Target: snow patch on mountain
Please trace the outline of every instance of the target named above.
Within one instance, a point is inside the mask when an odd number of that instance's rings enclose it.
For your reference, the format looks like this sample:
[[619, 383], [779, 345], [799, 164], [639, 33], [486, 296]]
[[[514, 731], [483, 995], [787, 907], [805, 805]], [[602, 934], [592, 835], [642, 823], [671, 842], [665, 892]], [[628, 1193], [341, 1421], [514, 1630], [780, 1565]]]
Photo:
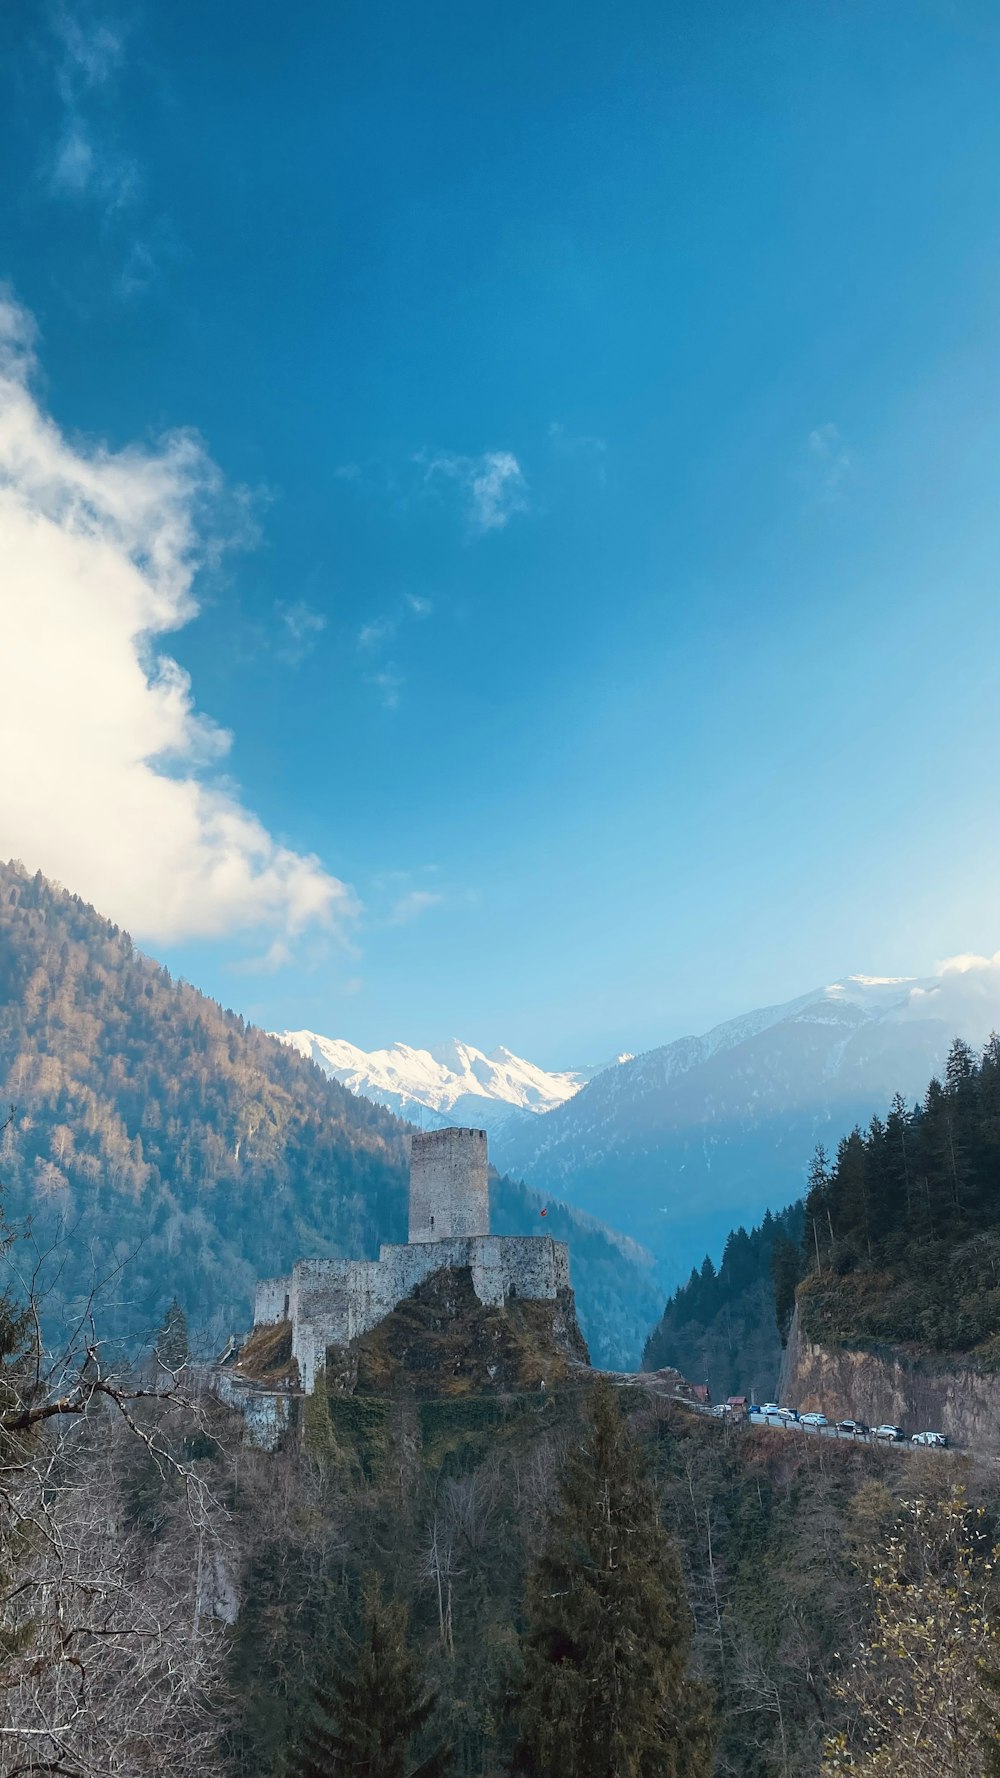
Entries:
[[347, 1041], [304, 1030], [273, 1033], [350, 1089], [425, 1127], [443, 1127], [457, 1122], [494, 1131], [513, 1117], [539, 1116], [565, 1103], [609, 1064], [572, 1071], [546, 1071], [501, 1045], [489, 1055], [457, 1038], [424, 1050], [400, 1042], [368, 1053]]
[[748, 1224], [801, 1194], [812, 1149], [819, 1139], [832, 1150], [853, 1125], [885, 1112], [895, 1091], [914, 1099], [941, 1068], [955, 1035], [980, 1045], [1000, 1023], [1000, 955], [994, 958], [955, 958], [931, 978], [848, 975], [785, 1003], [765, 1007], [637, 1056], [616, 1069], [598, 1074], [578, 1093], [543, 1118], [506, 1125], [498, 1134], [494, 1154], [500, 1169], [614, 1222], [656, 1253], [675, 1278], [740, 1221]]

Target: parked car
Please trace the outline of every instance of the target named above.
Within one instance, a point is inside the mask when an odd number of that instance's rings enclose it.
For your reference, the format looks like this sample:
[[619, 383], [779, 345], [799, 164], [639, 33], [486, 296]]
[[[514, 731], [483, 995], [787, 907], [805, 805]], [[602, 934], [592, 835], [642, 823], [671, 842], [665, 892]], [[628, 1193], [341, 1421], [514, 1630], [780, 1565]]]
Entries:
[[825, 1415], [820, 1412], [811, 1412], [800, 1416], [801, 1425], [819, 1428], [827, 1426], [829, 1423]]
[[765, 1416], [779, 1416], [781, 1411], [778, 1404], [773, 1402], [769, 1402], [764, 1404], [762, 1411]]
[[760, 1405], [755, 1403], [750, 1403], [747, 1410], [749, 1415], [754, 1416], [760, 1416], [764, 1411]]
[[947, 1436], [939, 1432], [931, 1431], [924, 1431], [912, 1435], [911, 1443], [915, 1445], [938, 1447], [943, 1448], [947, 1446], [948, 1442]]
[[904, 1442], [907, 1436], [901, 1427], [887, 1423], [879, 1426], [875, 1429], [874, 1436], [879, 1440], [898, 1442]]
[[787, 1421], [791, 1421], [798, 1422], [800, 1417], [797, 1410], [786, 1406], [781, 1406], [778, 1411], [781, 1418]]
[[870, 1430], [869, 1426], [863, 1421], [850, 1418], [845, 1418], [838, 1423], [838, 1431], [857, 1437], [868, 1437]]

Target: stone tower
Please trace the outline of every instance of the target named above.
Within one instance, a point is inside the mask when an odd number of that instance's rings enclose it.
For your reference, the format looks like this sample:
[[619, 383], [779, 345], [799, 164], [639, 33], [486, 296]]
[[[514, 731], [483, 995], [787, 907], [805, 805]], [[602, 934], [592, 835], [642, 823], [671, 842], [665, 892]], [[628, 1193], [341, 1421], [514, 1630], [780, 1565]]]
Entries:
[[422, 1244], [455, 1237], [485, 1236], [489, 1235], [489, 1212], [487, 1142], [486, 1131], [466, 1128], [449, 1128], [412, 1135], [409, 1199], [409, 1244]]

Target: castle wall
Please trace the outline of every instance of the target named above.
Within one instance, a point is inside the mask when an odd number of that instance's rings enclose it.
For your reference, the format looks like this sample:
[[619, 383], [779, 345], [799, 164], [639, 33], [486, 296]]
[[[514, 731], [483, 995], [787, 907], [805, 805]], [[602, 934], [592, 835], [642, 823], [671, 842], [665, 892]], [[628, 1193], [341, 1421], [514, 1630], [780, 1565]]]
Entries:
[[304, 1391], [311, 1394], [329, 1346], [346, 1346], [379, 1324], [425, 1279], [441, 1268], [469, 1268], [476, 1294], [484, 1304], [500, 1306], [510, 1298], [551, 1299], [570, 1287], [567, 1247], [547, 1236], [490, 1236], [486, 1132], [468, 1129], [450, 1129], [414, 1134], [411, 1152], [409, 1240], [405, 1245], [383, 1244], [378, 1262], [320, 1259], [298, 1261], [289, 1276], [262, 1280], [256, 1287], [254, 1325], [291, 1320], [293, 1352]]
[[411, 1141], [409, 1214], [409, 1243], [424, 1243], [459, 1236], [486, 1236], [489, 1232], [488, 1166], [486, 1133], [480, 1130], [452, 1128], [413, 1134]]
[[254, 1306], [254, 1325], [268, 1325], [289, 1318], [292, 1281], [290, 1276], [259, 1280], [255, 1289]]
[[531, 1299], [554, 1298], [569, 1285], [568, 1253], [564, 1244], [542, 1236], [506, 1237], [487, 1235], [416, 1244], [382, 1246], [378, 1262], [322, 1259], [297, 1262], [289, 1279], [266, 1280], [258, 1289], [254, 1322], [280, 1320], [288, 1294], [293, 1333], [293, 1350], [304, 1391], [311, 1393], [329, 1345], [345, 1346], [379, 1324], [425, 1279], [440, 1268], [470, 1268], [475, 1293], [484, 1304], [500, 1306], [513, 1296]]

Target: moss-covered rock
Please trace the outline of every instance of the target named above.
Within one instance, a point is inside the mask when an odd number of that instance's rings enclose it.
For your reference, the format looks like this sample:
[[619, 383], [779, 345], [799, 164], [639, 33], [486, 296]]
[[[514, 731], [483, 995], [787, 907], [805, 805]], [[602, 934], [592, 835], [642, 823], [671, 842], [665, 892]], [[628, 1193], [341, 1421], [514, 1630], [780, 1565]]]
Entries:
[[283, 1386], [297, 1387], [299, 1381], [298, 1366], [292, 1352], [292, 1323], [285, 1320], [257, 1326], [243, 1345], [232, 1368], [234, 1373], [266, 1386], [277, 1388]]
[[327, 1357], [327, 1385], [334, 1392], [383, 1397], [407, 1394], [438, 1398], [542, 1391], [564, 1384], [575, 1366], [588, 1363], [587, 1349], [577, 1325], [571, 1291], [553, 1300], [511, 1299], [501, 1307], [482, 1304], [476, 1295], [469, 1268], [443, 1269], [426, 1280], [384, 1320], [345, 1351], [332, 1348]]

